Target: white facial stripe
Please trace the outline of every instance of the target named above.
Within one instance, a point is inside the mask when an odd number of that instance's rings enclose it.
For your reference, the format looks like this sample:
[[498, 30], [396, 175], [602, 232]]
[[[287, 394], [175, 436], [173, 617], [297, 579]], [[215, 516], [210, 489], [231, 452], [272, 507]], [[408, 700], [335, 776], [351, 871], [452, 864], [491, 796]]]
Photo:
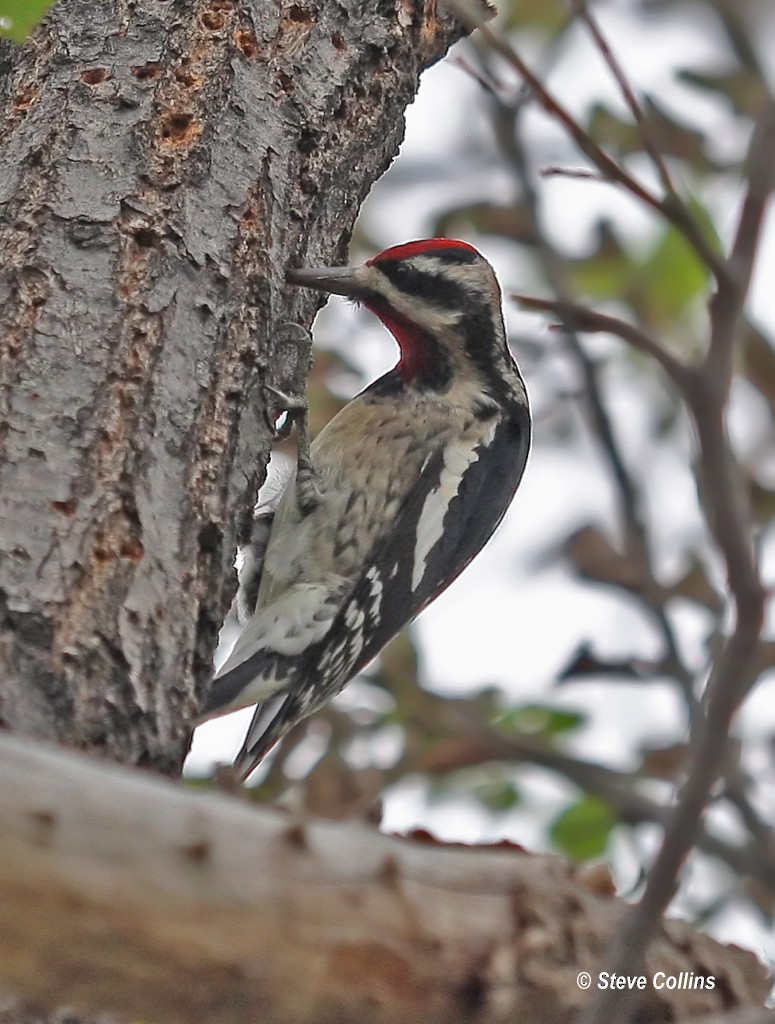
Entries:
[[437, 274], [471, 289], [478, 291], [491, 291], [492, 287], [496, 280], [490, 267], [481, 262], [473, 263], [452, 263], [439, 256], [430, 252], [426, 254], [419, 254], [403, 261], [417, 271], [424, 273]]
[[392, 309], [404, 315], [413, 322], [419, 323], [433, 333], [439, 333], [444, 329], [458, 323], [463, 315], [461, 311], [450, 310], [431, 305], [424, 299], [421, 307], [422, 319], [418, 321], [418, 301], [396, 287], [376, 268], [363, 264], [357, 271], [360, 282], [366, 287], [371, 287], [383, 297]]
[[[421, 303], [397, 287], [375, 266], [364, 264], [355, 270], [359, 283], [366, 289], [375, 289], [394, 310], [435, 335], [449, 336], [451, 328], [456, 328], [464, 315], [463, 310], [454, 310], [434, 304], [429, 296], [424, 296]], [[483, 261], [472, 264], [452, 264], [430, 252], [407, 258], [403, 262], [414, 270], [458, 283], [470, 292], [479, 293], [490, 311], [493, 332], [496, 337], [502, 338], [505, 348], [505, 335], [501, 307], [501, 290], [492, 269]], [[449, 353], [454, 359], [456, 352], [453, 345]], [[459, 358], [464, 358], [462, 351]]]
[[459, 285], [470, 293], [477, 293], [484, 298], [492, 308], [494, 322], [499, 325], [502, 319], [501, 310], [501, 291], [497, 279], [489, 266], [481, 262], [470, 264], [456, 264], [447, 262], [441, 257], [429, 253], [416, 256], [405, 261], [410, 266], [418, 272], [434, 275]]

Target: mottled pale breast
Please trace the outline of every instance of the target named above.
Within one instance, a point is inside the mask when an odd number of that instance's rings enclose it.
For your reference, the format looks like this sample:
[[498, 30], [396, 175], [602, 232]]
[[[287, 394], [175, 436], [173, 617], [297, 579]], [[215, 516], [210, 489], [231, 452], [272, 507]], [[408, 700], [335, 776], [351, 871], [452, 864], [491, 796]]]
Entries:
[[[286, 587], [299, 582], [319, 582], [333, 578], [354, 581], [380, 539], [388, 532], [430, 453], [461, 430], [448, 405], [430, 396], [417, 397], [402, 395], [364, 401], [361, 396], [347, 405], [321, 432], [311, 446], [311, 456], [319, 477], [323, 499], [317, 508], [302, 519], [297, 506], [294, 479], [289, 483], [277, 513], [274, 530], [267, 549], [257, 608], [271, 603]], [[376, 436], [380, 444], [368, 443]]]

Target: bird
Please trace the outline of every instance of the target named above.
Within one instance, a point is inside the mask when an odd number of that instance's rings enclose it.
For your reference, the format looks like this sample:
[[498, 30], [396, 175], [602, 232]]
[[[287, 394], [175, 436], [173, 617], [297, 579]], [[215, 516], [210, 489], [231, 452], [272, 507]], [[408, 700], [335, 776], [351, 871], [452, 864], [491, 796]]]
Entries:
[[487, 542], [503, 518], [523, 476], [531, 444], [531, 416], [525, 384], [507, 342], [499, 283], [489, 262], [469, 242], [434, 237], [393, 246], [357, 266], [287, 269], [286, 283], [349, 298], [372, 312], [393, 335], [400, 351], [398, 362], [342, 408], [308, 446], [305, 425], [297, 466], [274, 503], [259, 507], [239, 578], [237, 603], [244, 626], [230, 655], [213, 678], [199, 722], [258, 704], [232, 771], [243, 782], [293, 726], [325, 705], [376, 657], [386, 644], [455, 580]]

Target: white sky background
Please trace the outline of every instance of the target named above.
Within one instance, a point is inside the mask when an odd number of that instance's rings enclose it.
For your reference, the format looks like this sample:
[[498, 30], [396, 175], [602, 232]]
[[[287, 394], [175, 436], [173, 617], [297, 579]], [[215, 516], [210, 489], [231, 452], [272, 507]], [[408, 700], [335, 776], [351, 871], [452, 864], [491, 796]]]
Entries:
[[[425, 683], [443, 693], [465, 693], [479, 685], [498, 685], [506, 704], [537, 700], [588, 713], [588, 725], [569, 742], [569, 752], [622, 769], [634, 765], [639, 744], [666, 745], [684, 738], [685, 719], [675, 687], [665, 683], [633, 684], [588, 682], [552, 687], [552, 681], [580, 644], [591, 641], [600, 657], [654, 656], [660, 649], [657, 634], [637, 606], [614, 593], [575, 581], [561, 558], [547, 559], [573, 529], [589, 521], [615, 530], [615, 493], [584, 422], [582, 406], [571, 402], [559, 410], [544, 367], [539, 381], [528, 380], [536, 422], [536, 439], [527, 474], [501, 530], [461, 579], [424, 612], [416, 626]], [[362, 213], [362, 226], [380, 248], [432, 233], [433, 216], [455, 205], [482, 200], [508, 203], [517, 189], [498, 163], [478, 85], [449, 58], [425, 74], [417, 100], [408, 112], [406, 138], [398, 161], [373, 191]], [[703, 537], [694, 482], [687, 468], [688, 429], [681, 444], [655, 441], [648, 430], [660, 382], [632, 372], [615, 341], [589, 338], [587, 350], [607, 360], [604, 380], [609, 409], [627, 460], [642, 485], [661, 572], [677, 572], [687, 537]], [[637, 18], [630, 0], [595, 6], [602, 27], [636, 88], [654, 95], [683, 120], [695, 120], [715, 141], [715, 156], [737, 156], [746, 140], [721, 105], [674, 81], [675, 66], [719, 72], [724, 51], [703, 9], [670, 20]], [[567, 805], [574, 788], [542, 770], [529, 768], [515, 772], [524, 800], [513, 812], [494, 818], [466, 798], [427, 806], [423, 781], [412, 778], [396, 787], [386, 803], [385, 829], [399, 832], [421, 823], [443, 838], [476, 841], [506, 836], [534, 849], [546, 847], [546, 822]], [[603, 215], [628, 237], [647, 238], [652, 224], [634, 201], [608, 185], [553, 177], [538, 181], [551, 238], [566, 251], [580, 253], [592, 244], [594, 224]], [[394, 365], [397, 349], [387, 333], [367, 315], [334, 298], [318, 318], [314, 333], [321, 344], [340, 347], [365, 376], [352, 393]], [[599, 57], [579, 31], [552, 70], [548, 82], [575, 114], [581, 116], [589, 103], [602, 97], [617, 111], [625, 108]], [[740, 725], [750, 739], [753, 776], [769, 769], [756, 797], [767, 822], [775, 816], [772, 758], [764, 750], [775, 730], [775, 680], [766, 680], [747, 702]], [[207, 725], [197, 732], [188, 767], [198, 773], [236, 753], [251, 714], [248, 710]], [[775, 935], [742, 904], [715, 920], [712, 932], [775, 960]], [[496, 266], [505, 292], [534, 290], [528, 255], [502, 240], [467, 235]], [[527, 124], [535, 164], [579, 167], [583, 162], [559, 130], [537, 111]], [[769, 219], [750, 301], [757, 320], [773, 335], [774, 232]], [[753, 451], [767, 434], [756, 396], [744, 385], [736, 389], [732, 423], [734, 436], [744, 450]], [[527, 334], [550, 348], [556, 380], [575, 386], [558, 339], [540, 322], [506, 305], [511, 338]], [[623, 890], [632, 885], [644, 852], [655, 849], [658, 831], [642, 828], [615, 841], [615, 866]], [[718, 864], [695, 857], [679, 909], [691, 910], [729, 882]], [[672, 617], [691, 665], [703, 665], [706, 623], [691, 607], [678, 605]], [[721, 232], [733, 230], [737, 192], [732, 181], [724, 194], [712, 197]], [[551, 437], [557, 416], [569, 417], [571, 435], [560, 445]], [[765, 583], [775, 579], [775, 550], [765, 551]], [[388, 736], [385, 750], [357, 752], [364, 758], [388, 756], [393, 746]], [[721, 821], [719, 827], [735, 836], [734, 822]], [[358, 700], [357, 684], [340, 699]], [[765, 38], [775, 39], [775, 6], [771, 5], [773, 29]]]

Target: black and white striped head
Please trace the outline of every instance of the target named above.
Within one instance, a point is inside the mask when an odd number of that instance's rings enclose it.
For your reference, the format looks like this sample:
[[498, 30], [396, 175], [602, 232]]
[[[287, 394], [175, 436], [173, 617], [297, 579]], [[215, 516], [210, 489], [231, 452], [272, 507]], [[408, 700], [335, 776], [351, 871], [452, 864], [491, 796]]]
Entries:
[[444, 392], [456, 378], [475, 376], [494, 398], [508, 397], [500, 392], [514, 390], [514, 377], [521, 384], [506, 342], [501, 306], [501, 291], [491, 265], [474, 247], [462, 241], [437, 238], [410, 242], [390, 248], [359, 266], [351, 267], [288, 270], [287, 281], [356, 299], [376, 314], [395, 336], [402, 353], [396, 370], [407, 384]]

